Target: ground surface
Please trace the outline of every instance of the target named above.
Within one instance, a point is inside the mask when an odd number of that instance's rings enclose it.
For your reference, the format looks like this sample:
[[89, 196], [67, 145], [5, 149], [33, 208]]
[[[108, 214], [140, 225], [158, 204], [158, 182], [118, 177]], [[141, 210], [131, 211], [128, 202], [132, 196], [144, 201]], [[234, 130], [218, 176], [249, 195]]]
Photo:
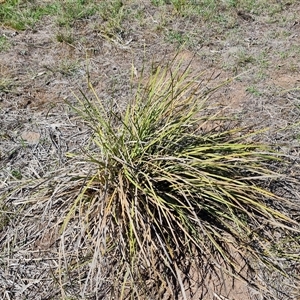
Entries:
[[[116, 102], [120, 107], [129, 100], [131, 82], [137, 82], [143, 69], [146, 78], [151, 69], [166, 65], [177, 55], [185, 67], [189, 62], [195, 75], [204, 72], [202, 77], [209, 86], [215, 86], [230, 78], [234, 79], [211, 97], [214, 106], [234, 115], [244, 124], [269, 128], [262, 136], [263, 140], [272, 143], [291, 155], [299, 156], [300, 126], [286, 127], [297, 124], [300, 120], [300, 3], [296, 1], [266, 1], [268, 5], [260, 3], [250, 5], [248, 1], [225, 1], [204, 13], [197, 12], [196, 8], [203, 5], [203, 1], [188, 9], [175, 6], [181, 1], [146, 1], [124, 1], [120, 7], [107, 8], [106, 12], [97, 11], [85, 17], [76, 17], [66, 24], [53, 13], [44, 16], [33, 24], [25, 24], [24, 30], [17, 30], [3, 17], [0, 29], [0, 188], [3, 192], [24, 178], [41, 178], [55, 169], [63, 168], [66, 161], [65, 152], [77, 151], [85, 142], [87, 130], [64, 101], [76, 102], [73, 92], [78, 95], [80, 89], [86, 92], [88, 76], [100, 98], [107, 103]], [[33, 211], [27, 211], [23, 216], [7, 227], [6, 225], [26, 199], [26, 192], [10, 200], [14, 208], [10, 208], [8, 216], [0, 220], [0, 299], [60, 299], [60, 295], [50, 283], [50, 276], [45, 267], [49, 262], [39, 262], [40, 253], [51, 250], [57, 233], [49, 231], [40, 234], [44, 227], [52, 228], [47, 222], [48, 207], [38, 216]], [[202, 299], [263, 299], [247, 287], [232, 288], [230, 284], [226, 288], [221, 287], [215, 294], [211, 293]], [[279, 293], [270, 295], [270, 299], [300, 299], [292, 287], [285, 294]], [[31, 228], [27, 223], [29, 218], [36, 218], [37, 228]], [[121, 1], [106, 1], [113, 4]]]

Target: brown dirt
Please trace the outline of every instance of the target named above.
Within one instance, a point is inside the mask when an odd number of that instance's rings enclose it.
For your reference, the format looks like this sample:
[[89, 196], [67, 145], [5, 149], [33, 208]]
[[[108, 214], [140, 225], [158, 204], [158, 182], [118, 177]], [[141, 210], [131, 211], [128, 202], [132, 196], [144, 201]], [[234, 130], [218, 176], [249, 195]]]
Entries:
[[[236, 76], [234, 80], [212, 96], [212, 103], [217, 107], [242, 119], [243, 125], [252, 125], [256, 128], [268, 126], [269, 130], [261, 138], [276, 145], [288, 153], [299, 153], [300, 126], [281, 132], [287, 126], [298, 123], [300, 119], [299, 110], [295, 107], [300, 105], [300, 26], [300, 4], [284, 5], [280, 14], [270, 22], [269, 15], [251, 15], [241, 12], [237, 13], [233, 28], [208, 27], [199, 19], [172, 18], [162, 32], [152, 29], [159, 13], [148, 1], [141, 1], [146, 18], [145, 25], [126, 21], [124, 37], [117, 41], [107, 39], [98, 30], [101, 21], [94, 18], [74, 22], [75, 43], [58, 42], [56, 36], [61, 30], [50, 17], [46, 17], [32, 29], [17, 31], [0, 25], [0, 34], [8, 37], [12, 47], [7, 51], [0, 53], [0, 145], [0, 190], [6, 191], [17, 179], [12, 176], [12, 171], [18, 171], [24, 176], [42, 178], [54, 169], [62, 168], [66, 160], [64, 153], [78, 150], [85, 143], [87, 129], [64, 102], [77, 102], [72, 92], [79, 95], [79, 89], [85, 91], [88, 74], [100, 98], [108, 102], [114, 99], [121, 107], [130, 97], [130, 78], [133, 66], [136, 76], [140, 77], [143, 67], [147, 77], [152, 66], [166, 65], [177, 53], [177, 59], [182, 60], [183, 66], [191, 63], [192, 72], [198, 74], [205, 71], [203, 77], [209, 86], [214, 86], [227, 79]], [[40, 219], [35, 220], [39, 228], [29, 228], [24, 225], [31, 218], [36, 218], [34, 210], [21, 216], [5, 232], [0, 232], [0, 245], [5, 257], [0, 256], [0, 299], [62, 299], [49, 283], [50, 273], [46, 266], [54, 266], [50, 261], [56, 254], [56, 224], [49, 224], [47, 220], [48, 207]], [[226, 275], [224, 281], [208, 276], [205, 286], [212, 287], [207, 295], [192, 293], [189, 299], [263, 300], [262, 296], [246, 284], [230, 281]], [[170, 29], [179, 29], [184, 33], [194, 36], [194, 43], [178, 50], [178, 45], [167, 41], [165, 34]], [[293, 286], [284, 294], [274, 292], [268, 299], [300, 299]], [[26, 193], [9, 200], [17, 210], [26, 199]], [[45, 261], [43, 266], [39, 263], [42, 251], [49, 252], [49, 261]], [[167, 6], [167, 16], [173, 16], [172, 8]], [[10, 250], [12, 238], [18, 246]], [[0, 228], [7, 220], [0, 220]], [[195, 286], [200, 289], [199, 283], [195, 279]], [[265, 281], [257, 274], [257, 280]], [[60, 204], [53, 203], [57, 210]], [[251, 56], [251, 60], [244, 57]]]

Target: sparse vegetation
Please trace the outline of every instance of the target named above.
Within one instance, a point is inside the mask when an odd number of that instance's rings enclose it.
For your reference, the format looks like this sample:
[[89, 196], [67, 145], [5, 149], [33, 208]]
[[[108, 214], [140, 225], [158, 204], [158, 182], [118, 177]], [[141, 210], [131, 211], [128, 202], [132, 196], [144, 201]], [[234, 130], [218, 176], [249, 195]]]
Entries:
[[100, 1], [80, 0], [5, 0], [0, 3], [0, 257], [0, 299], [185, 299], [298, 300], [300, 242], [299, 237], [299, 68], [299, 20], [300, 6], [297, 0], [227, 0], [223, 1], [151, 0]]
[[34, 1], [7, 0], [2, 3], [0, 7], [0, 18], [3, 23], [7, 26], [11, 27], [17, 30], [23, 30], [29, 27], [33, 26], [44, 16], [49, 14], [53, 14], [56, 10], [56, 6], [52, 4], [39, 4]]
[[254, 86], [250, 86], [248, 87], [247, 87], [246, 91], [256, 96], [261, 96], [261, 92]]
[[7, 37], [3, 36], [1, 37], [0, 38], [0, 52], [5, 51], [7, 51], [9, 49], [10, 45], [8, 40]]

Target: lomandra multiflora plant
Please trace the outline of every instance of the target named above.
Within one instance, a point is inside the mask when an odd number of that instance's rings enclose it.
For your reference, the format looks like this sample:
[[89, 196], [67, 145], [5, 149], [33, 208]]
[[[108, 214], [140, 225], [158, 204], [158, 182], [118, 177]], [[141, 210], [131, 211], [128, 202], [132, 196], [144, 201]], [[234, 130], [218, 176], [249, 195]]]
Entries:
[[[117, 298], [147, 299], [153, 297], [161, 297], [159, 293], [169, 293], [173, 298], [177, 290], [185, 299], [190, 269], [201, 274], [201, 267], [208, 263], [212, 269], [222, 269], [231, 276], [242, 277], [246, 274], [240, 273], [241, 261], [249, 272], [259, 265], [279, 270], [278, 258], [297, 259], [288, 253], [275, 237], [275, 233], [281, 232], [281, 236], [293, 237], [299, 225], [276, 207], [287, 207], [289, 202], [267, 190], [271, 182], [281, 177], [276, 171], [276, 166], [282, 164], [279, 155], [273, 152], [265, 145], [251, 142], [251, 136], [244, 131], [242, 136], [239, 128], [231, 129], [226, 125], [229, 120], [215, 114], [208, 115], [207, 105], [210, 92], [199, 85], [199, 78], [191, 77], [187, 69], [182, 71], [180, 67], [158, 68], [145, 85], [141, 83], [132, 99], [123, 110], [108, 109], [104, 101], [98, 98], [91, 84], [92, 100], [83, 93], [78, 99], [81, 105], [74, 107], [92, 131], [90, 145], [83, 151], [86, 163], [92, 163], [91, 171], [85, 175], [83, 183], [63, 224], [62, 231], [66, 230], [70, 221], [79, 214], [85, 220], [83, 228], [91, 252], [86, 282], [100, 282], [107, 288], [106, 293]], [[109, 268], [111, 273], [105, 278], [101, 275], [104, 268]]]

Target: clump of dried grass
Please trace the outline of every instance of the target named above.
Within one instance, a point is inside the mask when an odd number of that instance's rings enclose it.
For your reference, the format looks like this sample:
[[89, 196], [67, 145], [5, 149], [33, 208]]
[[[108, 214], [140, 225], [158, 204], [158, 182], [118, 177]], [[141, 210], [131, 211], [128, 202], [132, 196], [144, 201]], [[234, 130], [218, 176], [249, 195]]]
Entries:
[[[289, 201], [270, 191], [268, 187], [272, 181], [284, 178], [278, 171], [278, 165], [284, 165], [279, 154], [274, 152], [266, 145], [249, 142], [249, 136], [241, 136], [238, 129], [231, 129], [221, 125], [227, 123], [216, 115], [206, 115], [206, 105], [209, 93], [200, 87], [197, 79], [189, 77], [188, 70], [181, 72], [179, 67], [174, 69], [157, 69], [146, 86], [140, 86], [135, 95], [124, 111], [115, 112], [107, 109], [90, 84], [94, 99], [90, 100], [84, 93], [78, 98], [79, 104], [73, 107], [90, 129], [91, 135], [90, 142], [79, 154], [69, 153], [69, 169], [52, 176], [50, 185], [43, 189], [34, 189], [36, 199], [31, 195], [31, 202], [44, 206], [43, 216], [52, 211], [46, 227], [54, 229], [52, 245], [58, 249], [56, 264], [51, 270], [63, 298], [76, 293], [83, 298], [98, 297], [132, 298], [136, 299], [159, 298], [166, 293], [174, 297], [180, 293], [183, 299], [188, 297], [186, 290], [191, 270], [204, 274], [204, 265], [214, 270], [221, 270], [233, 277], [240, 278], [253, 285], [241, 269], [241, 260], [247, 271], [253, 272], [259, 264], [288, 276], [280, 261], [298, 261], [299, 242], [296, 238], [300, 225], [279, 207], [289, 207]], [[267, 295], [268, 287], [255, 285], [259, 288]], [[291, 244], [288, 250], [285, 246], [286, 240]]]

